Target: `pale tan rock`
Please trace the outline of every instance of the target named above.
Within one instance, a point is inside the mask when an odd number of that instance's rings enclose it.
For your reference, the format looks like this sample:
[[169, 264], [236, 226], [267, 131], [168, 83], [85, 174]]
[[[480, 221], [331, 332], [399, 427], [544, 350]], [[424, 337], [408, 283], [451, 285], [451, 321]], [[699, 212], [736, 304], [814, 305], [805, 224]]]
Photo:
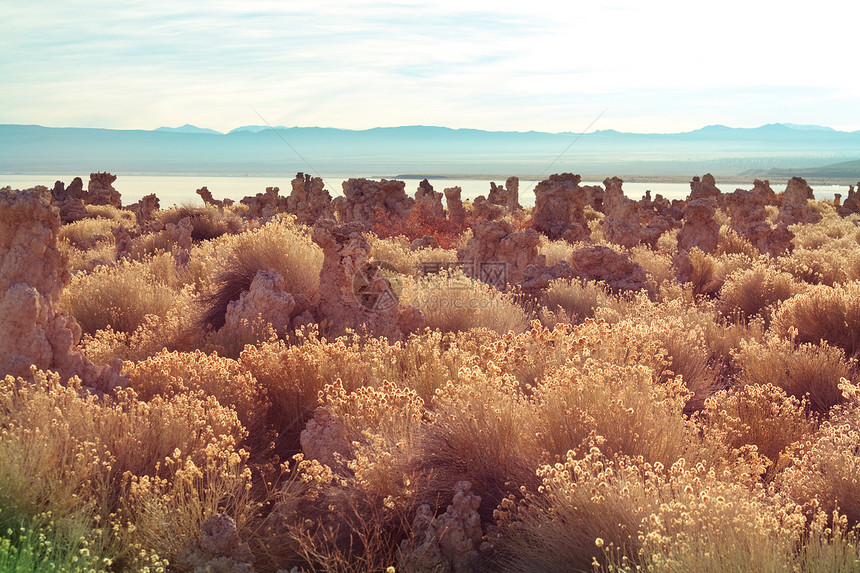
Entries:
[[153, 193], [143, 197], [139, 201], [128, 206], [128, 210], [134, 213], [138, 225], [143, 225], [152, 219], [153, 214], [160, 209], [160, 202], [157, 196]]
[[678, 235], [678, 250], [687, 250], [696, 247], [707, 253], [715, 251], [718, 245], [720, 225], [714, 219], [714, 215], [718, 207], [717, 200], [712, 196], [705, 197], [688, 201], [684, 208], [684, 223]]
[[699, 177], [694, 177], [690, 184], [691, 188], [691, 193], [688, 198], [688, 201], [693, 201], [705, 198], [713, 198], [720, 204], [721, 191], [716, 186], [714, 177], [707, 172], [700, 180]]
[[768, 253], [774, 256], [780, 256], [790, 252], [793, 235], [783, 223], [774, 228], [768, 220], [765, 207], [767, 194], [758, 192], [754, 188], [752, 192], [738, 189], [734, 192], [725, 196], [725, 205], [730, 216], [730, 227], [740, 236], [747, 240], [762, 253]]
[[264, 193], [259, 193], [254, 196], [247, 196], [240, 200], [240, 203], [248, 206], [246, 217], [263, 221], [267, 221], [277, 214], [288, 210], [287, 203], [287, 198], [279, 196], [279, 187], [267, 187]]
[[571, 254], [570, 267], [574, 276], [587, 280], [602, 281], [614, 292], [639, 290], [645, 287], [647, 276], [643, 268], [627, 256], [608, 247], [602, 246], [592, 246], [576, 250]]
[[445, 196], [447, 209], [447, 216], [449, 220], [461, 225], [465, 222], [466, 212], [461, 199], [461, 195], [462, 191], [460, 187], [450, 187], [443, 190]]
[[242, 327], [243, 321], [252, 321], [259, 317], [270, 324], [280, 336], [284, 336], [290, 332], [292, 318], [296, 315], [297, 302], [293, 295], [287, 292], [283, 277], [274, 270], [259, 270], [253, 280], [248, 291], [243, 292], [238, 299], [229, 303], [226, 311], [224, 328], [240, 331]]
[[581, 179], [579, 175], [566, 173], [551, 175], [548, 179], [540, 182], [535, 188], [535, 205], [532, 211], [532, 227], [552, 240], [564, 239], [572, 243], [584, 239], [590, 235], [584, 213], [586, 193], [579, 185]]
[[122, 209], [121, 197], [120, 193], [112, 186], [118, 177], [107, 172], [97, 172], [91, 173], [87, 191], [83, 198], [86, 204], [95, 205], [110, 205], [118, 209]]
[[506, 181], [504, 186], [498, 186], [493, 182], [490, 183], [491, 188], [487, 199], [489, 203], [503, 207], [508, 213], [522, 208], [518, 201], [519, 179], [515, 176], [511, 176]]
[[214, 198], [208, 187], [205, 186], [195, 191], [200, 196], [204, 203], [204, 205], [216, 207], [220, 209], [234, 204], [233, 199], [226, 198], [222, 200], [218, 200]]
[[813, 191], [804, 179], [799, 177], [794, 177], [789, 180], [785, 191], [781, 194], [781, 202], [777, 222], [786, 225], [790, 225], [799, 223], [806, 224], [818, 223], [822, 218], [821, 214], [809, 206], [809, 200], [814, 199]]
[[[469, 239], [465, 248], [458, 251], [458, 261], [472, 263], [477, 271], [477, 277], [503, 290], [508, 286], [524, 279], [523, 271], [529, 265], [545, 265], [545, 255], [539, 254], [538, 247], [540, 238], [537, 232], [531, 229], [517, 232], [509, 221], [479, 221], [472, 226], [473, 237]], [[499, 275], [495, 273], [481, 271], [492, 267], [487, 263], [500, 263], [504, 269], [504, 284], [497, 284]]]
[[332, 214], [331, 207], [332, 197], [324, 187], [324, 181], [319, 177], [312, 177], [299, 171], [291, 183], [291, 193], [287, 200], [287, 210], [296, 216], [299, 223], [310, 225], [322, 217], [327, 217]]
[[200, 527], [200, 538], [190, 538], [177, 556], [177, 563], [182, 570], [198, 573], [253, 573], [253, 556], [247, 544], [242, 542], [236, 531], [235, 521], [229, 516], [225, 514], [216, 514], [203, 522]]
[[849, 186], [849, 190], [846, 198], [838, 211], [840, 215], [845, 216], [852, 213], [860, 213], [860, 181], [857, 184], [857, 190], [855, 190], [855, 186]]
[[79, 177], [74, 179], [69, 188], [65, 188], [63, 181], [56, 181], [53, 189], [51, 193], [52, 199], [52, 205], [58, 208], [62, 223], [65, 224], [86, 218], [89, 216], [82, 198], [82, 181]]
[[357, 222], [366, 225], [372, 225], [383, 222], [388, 218], [404, 217], [408, 215], [415, 202], [413, 198], [407, 196], [405, 189], [405, 183], [401, 181], [383, 179], [379, 181], [363, 179], [350, 179], [343, 182], [343, 196], [336, 197], [332, 202], [332, 206], [337, 216], [338, 222], [342, 224]]
[[420, 506], [413, 521], [411, 539], [402, 541], [398, 555], [398, 569], [418, 573], [466, 573], [472, 571], [472, 567], [478, 559], [482, 538], [481, 520], [477, 510], [480, 506], [481, 498], [471, 492], [471, 482], [461, 481], [455, 485], [455, 493], [452, 501], [445, 513], [434, 517], [429, 505]]
[[482, 195], [475, 198], [472, 204], [471, 212], [472, 220], [479, 221], [498, 221], [504, 217], [505, 211], [503, 207], [492, 203], [483, 196]]
[[622, 189], [622, 180], [616, 177], [604, 180], [605, 190], [602, 203], [605, 215], [602, 225], [603, 235], [607, 241], [629, 248], [642, 243], [654, 248], [660, 236], [668, 230], [679, 226], [675, 220], [659, 213], [656, 206], [647, 195], [642, 201], [635, 201], [626, 197]]
[[427, 179], [425, 179], [420, 182], [415, 194], [415, 205], [421, 207], [425, 212], [433, 217], [444, 218], [444, 210], [442, 202], [443, 194], [435, 191]]
[[343, 426], [339, 419], [331, 414], [328, 408], [320, 405], [314, 412], [313, 418], [307, 422], [305, 429], [300, 433], [300, 442], [305, 459], [314, 460], [330, 467], [337, 467], [337, 456], [346, 456], [349, 451], [349, 447]]
[[318, 318], [337, 328], [365, 329], [376, 336], [382, 336], [392, 339], [401, 339], [404, 334], [400, 327], [402, 309], [397, 286], [381, 274], [376, 263], [369, 262], [371, 246], [363, 234], [363, 225], [357, 222], [339, 225], [333, 219], [320, 219], [314, 227], [312, 240], [322, 248], [324, 257], [320, 278], [320, 299], [316, 313]]
[[762, 180], [755, 179], [753, 189], [750, 191], [760, 196], [766, 205], [777, 204], [777, 198], [776, 194], [771, 188], [768, 180], [760, 181]]
[[69, 279], [66, 257], [57, 249], [57, 233], [61, 224], [58, 211], [50, 206], [50, 196], [44, 187], [15, 192], [8, 187], [0, 190], [0, 376], [29, 377], [31, 365], [43, 370], [53, 370], [66, 379], [77, 376], [88, 386], [105, 392], [126, 382], [119, 374], [119, 367], [96, 367], [82, 356], [75, 347], [81, 336], [81, 330], [74, 319], [59, 307], [60, 296]]

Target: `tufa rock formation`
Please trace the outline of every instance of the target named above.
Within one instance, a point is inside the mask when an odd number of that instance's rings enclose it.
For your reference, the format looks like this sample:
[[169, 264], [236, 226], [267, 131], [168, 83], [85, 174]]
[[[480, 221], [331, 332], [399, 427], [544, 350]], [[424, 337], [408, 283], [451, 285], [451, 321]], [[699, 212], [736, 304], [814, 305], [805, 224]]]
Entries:
[[517, 177], [511, 176], [506, 181], [504, 187], [499, 187], [493, 182], [490, 183], [491, 188], [487, 200], [489, 203], [503, 207], [509, 212], [522, 208], [518, 201], [518, 195], [519, 181]]
[[374, 225], [382, 222], [389, 217], [404, 217], [408, 215], [414, 204], [415, 200], [406, 195], [404, 181], [388, 180], [374, 181], [376, 180], [360, 179], [350, 179], [343, 182], [343, 196], [337, 197], [331, 202], [340, 224], [355, 223]]
[[242, 542], [236, 531], [236, 525], [234, 520], [226, 514], [216, 514], [203, 522], [200, 526], [200, 537], [189, 539], [177, 556], [177, 563], [183, 571], [206, 572], [242, 573], [253, 573], [253, 556], [248, 545]]
[[313, 178], [308, 174], [298, 172], [291, 183], [291, 193], [287, 200], [286, 206], [288, 211], [296, 216], [299, 223], [311, 225], [320, 218], [330, 216], [332, 199], [329, 193], [324, 187], [324, 181], [318, 177]]
[[415, 205], [425, 210], [431, 217], [444, 218], [444, 209], [442, 203], [443, 193], [434, 191], [432, 186], [426, 178], [420, 182], [417, 190], [415, 194]]
[[841, 216], [846, 216], [852, 213], [860, 213], [860, 181], [857, 184], [857, 190], [855, 190], [855, 186], [851, 185], [849, 187], [848, 195], [840, 207], [837, 211]]
[[445, 188], [444, 193], [446, 201], [448, 220], [460, 225], [465, 224], [466, 212], [461, 197], [462, 191], [460, 187], [453, 187], [451, 188]]
[[287, 210], [287, 198], [279, 196], [279, 187], [267, 187], [265, 193], [259, 193], [254, 196], [248, 196], [241, 199], [240, 203], [248, 206], [248, 210], [245, 216], [250, 219], [258, 219], [264, 222], [270, 219], [276, 214]]
[[777, 221], [779, 224], [790, 225], [800, 223], [807, 224], [819, 222], [822, 217], [820, 213], [809, 206], [809, 200], [814, 199], [813, 190], [809, 187], [804, 179], [799, 177], [794, 177], [789, 180], [785, 191], [781, 194], [781, 202]]
[[675, 220], [659, 213], [655, 205], [648, 197], [638, 202], [625, 197], [622, 188], [623, 181], [616, 177], [605, 179], [604, 184], [606, 189], [603, 195], [602, 204], [605, 214], [602, 227], [604, 236], [609, 242], [630, 248], [640, 243], [646, 244], [654, 248], [660, 236], [666, 231], [678, 226]]
[[294, 295], [287, 292], [285, 282], [282, 276], [274, 270], [259, 270], [254, 278], [248, 290], [241, 293], [238, 299], [229, 303], [226, 310], [224, 327], [230, 331], [241, 332], [244, 322], [260, 318], [270, 324], [282, 338], [307, 322], [306, 314], [312, 306], [307, 296], [302, 294]]
[[740, 236], [747, 240], [762, 253], [768, 253], [774, 256], [779, 256], [789, 253], [792, 247], [791, 240], [794, 236], [783, 223], [773, 228], [767, 219], [767, 213], [765, 208], [767, 195], [757, 192], [754, 187], [753, 191], [738, 189], [734, 192], [725, 196], [725, 205], [730, 216], [730, 227]]
[[61, 292], [69, 279], [65, 256], [57, 249], [57, 235], [60, 225], [59, 213], [50, 204], [50, 197], [45, 186], [23, 191], [14, 191], [7, 187], [0, 191], [0, 338], [0, 375], [29, 377], [31, 365], [42, 370], [53, 370], [66, 379], [78, 375], [85, 385], [104, 391], [111, 390], [125, 381], [118, 373], [119, 368], [95, 367], [75, 349], [82, 331], [73, 318], [59, 308]]
[[379, 272], [379, 267], [369, 261], [371, 246], [363, 234], [363, 227], [358, 221], [339, 226], [331, 219], [322, 219], [315, 224], [312, 240], [323, 249], [324, 257], [320, 278], [320, 301], [317, 307], [318, 318], [337, 328], [365, 328], [374, 335], [397, 339], [421, 327], [424, 317], [417, 308], [399, 304], [399, 285], [393, 284]]
[[206, 206], [213, 206], [220, 209], [224, 207], [233, 205], [234, 201], [228, 198], [221, 200], [214, 199], [213, 194], [207, 189], [209, 188], [205, 186], [195, 191], [201, 198]]
[[715, 197], [705, 197], [688, 201], [683, 211], [684, 223], [678, 235], [678, 250], [687, 250], [696, 247], [707, 253], [715, 251], [718, 245], [720, 225], [714, 220], [714, 215], [718, 206]]
[[716, 186], [714, 177], [707, 172], [700, 180], [699, 177], [694, 177], [690, 184], [691, 188], [691, 193], [688, 198], [688, 201], [692, 201], [705, 198], [714, 198], [721, 205], [721, 191]]
[[645, 287], [647, 279], [644, 269], [625, 255], [605, 246], [592, 246], [576, 250], [572, 253], [570, 264], [572, 275], [586, 280], [603, 281], [613, 292], [628, 291], [636, 291]]
[[434, 516], [431, 507], [425, 504], [419, 507], [413, 522], [411, 539], [402, 541], [398, 555], [398, 570], [408, 571], [416, 573], [469, 573], [478, 558], [482, 543], [481, 520], [477, 510], [480, 506], [481, 498], [471, 492], [471, 482], [461, 481], [455, 485], [455, 496], [444, 514]]
[[532, 225], [534, 229], [553, 240], [564, 239], [572, 243], [586, 238], [590, 234], [584, 214], [586, 192], [578, 185], [581, 179], [579, 175], [567, 173], [552, 175], [546, 180], [540, 182], [535, 188], [535, 205], [532, 211]]
[[52, 205], [58, 208], [62, 223], [65, 224], [89, 217], [83, 199], [83, 184], [81, 178], [76, 177], [66, 189], [63, 182], [57, 180], [51, 194], [51, 199]]
[[137, 202], [132, 204], [126, 208], [134, 214], [138, 225], [143, 225], [152, 219], [152, 214], [160, 209], [160, 201], [154, 193], [145, 196]]
[[112, 185], [118, 177], [107, 172], [98, 172], [96, 173], [91, 173], [87, 192], [84, 196], [85, 203], [92, 205], [110, 205], [118, 209], [122, 209], [121, 195]]
[[[529, 265], [545, 265], [545, 256], [537, 252], [540, 238], [538, 233], [531, 229], [517, 232], [509, 221], [479, 221], [472, 226], [473, 236], [467, 243], [466, 247], [458, 252], [458, 261], [475, 264], [476, 277], [501, 289], [523, 280], [525, 268]], [[482, 272], [489, 269], [488, 262], [503, 263], [505, 284], [499, 284], [499, 275], [494, 272], [489, 273]]]

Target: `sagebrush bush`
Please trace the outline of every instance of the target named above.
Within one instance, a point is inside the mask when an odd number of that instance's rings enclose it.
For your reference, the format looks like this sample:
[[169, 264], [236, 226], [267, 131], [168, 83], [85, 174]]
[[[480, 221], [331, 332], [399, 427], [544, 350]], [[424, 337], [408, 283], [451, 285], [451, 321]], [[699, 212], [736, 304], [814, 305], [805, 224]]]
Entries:
[[169, 286], [159, 282], [146, 262], [123, 261], [112, 267], [104, 266], [98, 267], [92, 273], [75, 275], [62, 294], [61, 307], [77, 320], [83, 332], [89, 334], [110, 327], [116, 331], [130, 334], [143, 324], [147, 315], [166, 316], [177, 295]]
[[746, 446], [755, 446], [759, 453], [770, 460], [769, 477], [775, 475], [780, 469], [780, 459], [793, 445], [810, 437], [816, 429], [816, 423], [807, 410], [805, 402], [786, 394], [784, 390], [771, 384], [739, 386], [729, 391], [721, 391], [706, 400], [698, 419], [704, 426], [706, 432], [718, 435], [735, 450], [740, 450]]
[[787, 519], [785, 509], [771, 506], [763, 490], [750, 488], [744, 483], [750, 476], [732, 476], [681, 460], [669, 467], [623, 456], [610, 458], [593, 445], [583, 457], [569, 451], [564, 462], [542, 466], [536, 471], [541, 480], [541, 489], [526, 493], [524, 499], [509, 498], [500, 504], [495, 514], [503, 530], [499, 543], [501, 568], [505, 571], [557, 572], [561, 563], [568, 570], [604, 569], [611, 571], [636, 570], [637, 566], [650, 570], [731, 570], [743, 570], [750, 563], [765, 564], [766, 570], [778, 571], [788, 564], [802, 531], [802, 518]]
[[778, 304], [805, 290], [805, 286], [795, 280], [791, 274], [773, 269], [766, 261], [750, 269], [739, 270], [729, 275], [720, 291], [717, 307], [724, 316], [729, 317], [738, 316], [745, 320], [760, 315], [767, 323]]
[[169, 400], [157, 396], [148, 402], [139, 401], [132, 391], [119, 391], [115, 397], [98, 401], [83, 391], [76, 381], [64, 386], [57, 375], [34, 370], [34, 384], [8, 377], [0, 382], [0, 448], [5, 463], [0, 464], [0, 507], [9, 508], [20, 515], [32, 517], [49, 511], [58, 527], [71, 520], [86, 519], [93, 529], [101, 527], [108, 537], [101, 541], [121, 568], [133, 569], [154, 554], [172, 561], [186, 539], [195, 534], [201, 522], [225, 503], [241, 524], [254, 510], [247, 497], [250, 474], [243, 462], [247, 455], [236, 446], [246, 435], [234, 412], [210, 398], [179, 395]]
[[826, 421], [822, 423], [818, 431], [799, 448], [788, 467], [776, 478], [775, 485], [797, 502], [821, 507], [829, 513], [837, 510], [846, 517], [852, 527], [860, 522], [860, 459], [855, 453], [860, 446], [860, 434], [856, 431], [860, 420], [860, 388], [844, 379], [841, 385], [846, 403], [835, 407]]
[[425, 316], [425, 327], [446, 332], [460, 332], [483, 327], [493, 330], [501, 334], [511, 331], [520, 333], [528, 326], [528, 318], [524, 310], [514, 302], [510, 295], [501, 293], [483, 282], [470, 278], [458, 270], [451, 272], [443, 269], [439, 272], [431, 274], [417, 280], [406, 283], [401, 296], [401, 302], [418, 307]]
[[777, 336], [769, 336], [763, 341], [742, 341], [733, 357], [738, 383], [761, 385], [770, 383], [781, 388], [791, 396], [800, 399], [808, 399], [810, 408], [817, 412], [825, 413], [840, 401], [842, 395], [839, 385], [841, 378], [858, 379], [857, 361], [847, 359], [843, 350], [823, 342], [796, 344], [791, 340], [785, 340]]
[[833, 287], [819, 285], [811, 287], [806, 291], [787, 300], [780, 306], [773, 318], [772, 330], [785, 338], [789, 338], [792, 330], [796, 331], [794, 338], [795, 342], [817, 344], [823, 341], [843, 349], [848, 357], [857, 357], [860, 353], [860, 282], [853, 282]]
[[558, 309], [563, 310], [569, 322], [574, 324], [593, 317], [596, 309], [603, 306], [610, 306], [614, 301], [614, 297], [605, 291], [605, 285], [592, 281], [582, 281], [574, 279], [559, 279], [551, 282], [544, 292], [542, 302], [549, 310], [558, 313]]
[[271, 221], [259, 228], [226, 238], [219, 246], [221, 252], [211, 282], [210, 290], [200, 299], [205, 309], [199, 323], [202, 328], [210, 327], [216, 330], [224, 325], [228, 303], [238, 300], [241, 294], [248, 290], [258, 270], [275, 270], [286, 282], [286, 292], [296, 295], [303, 294], [313, 299], [318, 289], [323, 256], [320, 248], [312, 242], [305, 229], [295, 224], [292, 218], [284, 217]]

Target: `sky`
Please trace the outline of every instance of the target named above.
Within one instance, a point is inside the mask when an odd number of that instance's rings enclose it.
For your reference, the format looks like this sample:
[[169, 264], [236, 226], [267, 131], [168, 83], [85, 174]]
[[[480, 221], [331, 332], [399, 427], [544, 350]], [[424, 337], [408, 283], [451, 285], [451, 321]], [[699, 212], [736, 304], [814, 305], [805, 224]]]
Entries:
[[430, 125], [503, 131], [583, 132], [602, 129], [664, 133], [694, 130], [713, 123], [748, 128], [776, 122], [823, 125], [846, 131], [860, 130], [860, 76], [857, 72], [859, 4], [832, 0], [798, 3], [725, 0], [717, 4], [670, 0], [594, 2], [445, 0], [375, 2], [174, 0], [167, 2], [0, 0], [3, 30], [0, 36], [0, 123], [144, 130], [189, 123], [225, 132], [242, 125], [320, 126], [353, 129], [405, 125]]

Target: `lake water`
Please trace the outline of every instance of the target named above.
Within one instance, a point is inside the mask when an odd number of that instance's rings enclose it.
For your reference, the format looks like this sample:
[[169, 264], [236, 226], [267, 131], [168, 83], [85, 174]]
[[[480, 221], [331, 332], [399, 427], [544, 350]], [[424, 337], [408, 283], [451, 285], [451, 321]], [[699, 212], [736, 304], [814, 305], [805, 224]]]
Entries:
[[[206, 185], [216, 199], [229, 198], [237, 201], [246, 196], [264, 192], [267, 187], [279, 187], [282, 195], [290, 195], [292, 177], [233, 177], [120, 175], [113, 186], [122, 194], [123, 204], [134, 203], [147, 194], [154, 193], [159, 197], [163, 209], [173, 204], [186, 204], [199, 205], [203, 202], [196, 193], [197, 189]], [[623, 186], [626, 196], [639, 200], [650, 189], [654, 198], [658, 193], [669, 200], [686, 198], [690, 191], [689, 183], [625, 182]], [[69, 184], [75, 175], [0, 175], [0, 187], [10, 186], [14, 189], [23, 189], [41, 185], [52, 188], [56, 180]], [[462, 199], [474, 199], [480, 195], [488, 196], [491, 181], [476, 179], [429, 179], [435, 190], [441, 192], [444, 188], [458, 186], [462, 188]], [[847, 196], [848, 187], [844, 185], [822, 185], [813, 187], [816, 199], [833, 200], [835, 193], [841, 193], [843, 197]], [[537, 184], [537, 180], [520, 180], [519, 193], [521, 205], [530, 206], [534, 204], [533, 188]], [[343, 176], [323, 176], [327, 188], [334, 197], [342, 193]], [[752, 179], [746, 184], [721, 184], [718, 179], [717, 184], [723, 192], [730, 192], [738, 188], [752, 189]], [[412, 197], [418, 187], [419, 179], [406, 179], [406, 191]], [[777, 193], [784, 190], [785, 182], [772, 182], [772, 187]], [[583, 181], [582, 185], [603, 185], [597, 181]], [[495, 181], [497, 185], [504, 185], [504, 179]], [[83, 177], [85, 186], [87, 179]]]

